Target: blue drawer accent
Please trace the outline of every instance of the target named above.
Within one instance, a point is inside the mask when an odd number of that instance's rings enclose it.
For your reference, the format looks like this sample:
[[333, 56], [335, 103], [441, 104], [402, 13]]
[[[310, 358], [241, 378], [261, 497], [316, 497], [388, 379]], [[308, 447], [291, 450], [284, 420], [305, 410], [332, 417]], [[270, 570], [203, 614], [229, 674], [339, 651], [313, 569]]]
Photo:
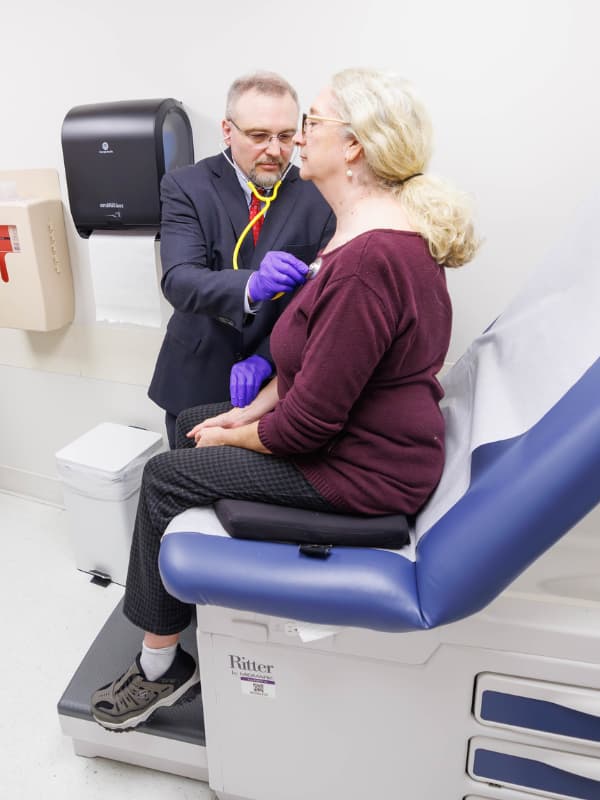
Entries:
[[484, 720], [564, 736], [572, 737], [596, 742], [600, 742], [600, 717], [571, 709], [551, 702], [487, 690], [482, 695], [480, 715]]
[[534, 760], [504, 754], [482, 749], [478, 749], [475, 754], [474, 761], [474, 772], [477, 777], [500, 783], [506, 783], [525, 788], [536, 789], [542, 791], [563, 795], [581, 800], [598, 800], [600, 796], [600, 782], [572, 774]]

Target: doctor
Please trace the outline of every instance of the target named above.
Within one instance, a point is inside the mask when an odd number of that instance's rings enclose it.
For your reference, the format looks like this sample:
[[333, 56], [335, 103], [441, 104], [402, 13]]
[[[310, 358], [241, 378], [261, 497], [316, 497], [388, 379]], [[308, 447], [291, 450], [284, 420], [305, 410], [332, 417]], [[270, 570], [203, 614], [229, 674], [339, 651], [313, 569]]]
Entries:
[[[312, 183], [300, 180], [297, 168], [291, 164], [299, 116], [298, 96], [289, 83], [275, 73], [261, 72], [237, 79], [229, 89], [222, 128], [225, 152], [165, 174], [161, 186], [162, 217], [161, 230], [162, 290], [174, 308], [148, 391], [150, 398], [166, 411], [166, 425], [170, 445], [174, 448], [176, 416], [185, 408], [225, 400], [230, 396], [235, 407], [248, 405], [273, 371], [269, 347], [269, 333], [290, 297], [289, 291], [305, 281], [306, 267], [329, 240], [336, 225], [331, 210]], [[250, 180], [263, 198], [276, 188], [277, 194], [266, 214], [243, 239], [236, 261], [238, 269], [232, 269], [234, 249], [248, 223], [264, 206], [252, 193], [246, 181]]]

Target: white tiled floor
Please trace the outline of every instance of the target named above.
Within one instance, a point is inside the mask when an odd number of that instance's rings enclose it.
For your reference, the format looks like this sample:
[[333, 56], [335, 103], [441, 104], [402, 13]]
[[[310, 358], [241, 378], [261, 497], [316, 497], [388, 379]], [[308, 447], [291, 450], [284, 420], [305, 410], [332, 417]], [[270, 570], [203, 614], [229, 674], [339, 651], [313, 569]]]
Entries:
[[74, 755], [70, 740], [61, 734], [56, 705], [74, 671], [103, 623], [119, 600], [123, 589], [115, 584], [103, 589], [90, 583], [89, 576], [76, 570], [69, 548], [65, 512], [58, 508], [0, 492], [0, 527], [3, 545], [0, 561], [0, 606], [2, 610], [4, 646], [0, 653], [0, 797], [14, 800], [82, 798], [86, 800], [129, 800], [133, 797], [202, 800], [211, 800], [214, 796], [206, 784], [103, 759], [88, 759]]

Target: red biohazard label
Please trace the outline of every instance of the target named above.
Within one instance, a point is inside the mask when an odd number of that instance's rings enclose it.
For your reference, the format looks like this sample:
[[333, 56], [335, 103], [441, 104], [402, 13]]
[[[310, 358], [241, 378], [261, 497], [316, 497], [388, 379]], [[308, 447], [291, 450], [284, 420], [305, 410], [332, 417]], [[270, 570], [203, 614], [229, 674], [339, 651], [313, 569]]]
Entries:
[[0, 225], [0, 279], [5, 283], [9, 283], [9, 277], [6, 262], [6, 253], [13, 252], [13, 240], [10, 232], [15, 231], [14, 226]]

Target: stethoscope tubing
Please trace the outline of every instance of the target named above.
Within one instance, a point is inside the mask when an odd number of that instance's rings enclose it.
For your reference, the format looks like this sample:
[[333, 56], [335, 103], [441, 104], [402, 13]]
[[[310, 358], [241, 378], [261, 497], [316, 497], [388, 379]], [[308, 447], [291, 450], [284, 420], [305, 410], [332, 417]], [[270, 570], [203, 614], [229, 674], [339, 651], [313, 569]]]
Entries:
[[[241, 170], [238, 166], [228, 155], [225, 150], [222, 150], [222, 154], [238, 175], [242, 177], [250, 189], [251, 193], [264, 205], [258, 214], [251, 220], [248, 223], [238, 238], [233, 252], [232, 261], [232, 266], [235, 271], [239, 269], [238, 259], [241, 246], [246, 237], [259, 220], [264, 217], [273, 201], [277, 198], [278, 192], [284, 180], [292, 166], [292, 159], [283, 173], [281, 178], [277, 181], [270, 196], [262, 196], [254, 184]], [[317, 259], [309, 268], [308, 280], [314, 278], [319, 270], [321, 265], [321, 259]], [[270, 299], [274, 300], [278, 299], [284, 295], [284, 292], [279, 292]]]
[[269, 196], [262, 196], [258, 191], [254, 184], [248, 179], [246, 182], [252, 193], [260, 202], [264, 203], [263, 207], [257, 215], [249, 222], [240, 235], [237, 241], [233, 252], [232, 265], [234, 270], [239, 270], [238, 261], [239, 251], [244, 240], [250, 231], [267, 212], [271, 204], [276, 198], [280, 187], [282, 183], [282, 178], [274, 185], [272, 194]]

